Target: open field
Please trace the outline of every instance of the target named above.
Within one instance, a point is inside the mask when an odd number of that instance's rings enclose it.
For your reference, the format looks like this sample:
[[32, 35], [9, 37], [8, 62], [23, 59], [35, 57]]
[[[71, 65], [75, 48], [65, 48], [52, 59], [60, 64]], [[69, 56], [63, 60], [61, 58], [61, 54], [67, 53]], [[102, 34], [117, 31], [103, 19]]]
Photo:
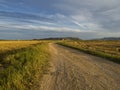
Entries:
[[[0, 90], [120, 90], [120, 65], [118, 64], [120, 61], [120, 54], [119, 49], [120, 45], [120, 41], [95, 41], [65, 40], [50, 40], [46, 41], [42, 40], [44, 41], [0, 41]], [[110, 60], [115, 61], [116, 63], [109, 61]], [[57, 43], [59, 44], [54, 44]], [[88, 53], [90, 54], [85, 54]], [[101, 57], [96, 57], [99, 56]]]
[[48, 61], [49, 53], [48, 48], [48, 44], [43, 42], [35, 41], [1, 41], [0, 44], [0, 78], [0, 90], [35, 90], [36, 86], [37, 88], [39, 84], [38, 84], [44, 73], [46, 73], [47, 69], [49, 65]]
[[1, 53], [9, 51], [16, 49], [24, 48], [34, 44], [40, 43], [40, 41], [0, 41], [0, 53]]
[[69, 47], [80, 50], [81, 51], [94, 55], [100, 56], [101, 57], [106, 58], [115, 62], [120, 63], [120, 41], [110, 41], [96, 40], [87, 41], [77, 40], [75, 41], [71, 40], [67, 40], [69, 41], [63, 41], [59, 43], [59, 44]]

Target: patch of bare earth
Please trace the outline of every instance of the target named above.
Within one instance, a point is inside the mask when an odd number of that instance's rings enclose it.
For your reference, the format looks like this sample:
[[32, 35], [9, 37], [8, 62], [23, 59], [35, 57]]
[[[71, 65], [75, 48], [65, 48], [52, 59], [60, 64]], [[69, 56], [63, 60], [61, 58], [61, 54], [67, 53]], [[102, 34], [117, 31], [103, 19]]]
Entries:
[[52, 57], [51, 60], [51, 67], [49, 73], [45, 75], [44, 76], [40, 84], [40, 90], [120, 90], [120, 65], [103, 59], [101, 58], [86, 54], [75, 50], [51, 43], [52, 44], [49, 44]]

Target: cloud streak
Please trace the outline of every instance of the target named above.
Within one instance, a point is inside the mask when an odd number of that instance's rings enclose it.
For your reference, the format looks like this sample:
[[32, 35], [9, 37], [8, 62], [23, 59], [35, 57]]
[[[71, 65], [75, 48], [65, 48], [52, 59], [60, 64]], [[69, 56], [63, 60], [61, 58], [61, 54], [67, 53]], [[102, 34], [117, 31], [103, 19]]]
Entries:
[[6, 17], [15, 18], [22, 19], [35, 20], [45, 21], [47, 22], [54, 21], [52, 19], [45, 17], [43, 17], [36, 15], [29, 14], [16, 12], [12, 12], [0, 11], [0, 16], [2, 17]]
[[[46, 37], [51, 36], [54, 34], [59, 36], [59, 32], [61, 36], [74, 36], [83, 38], [87, 39], [92, 38], [105, 37], [120, 36], [120, 1], [118, 0], [56, 0], [45, 1], [33, 0], [11, 0], [11, 2], [8, 1], [10, 0], [0, 0], [0, 8], [1, 6], [0, 13], [0, 33], [3, 33], [3, 31], [7, 33], [8, 31], [15, 30], [17, 34], [20, 33], [19, 35], [27, 35], [27, 33], [22, 33], [27, 31], [26, 30], [29, 32], [34, 32], [32, 36], [30, 33], [31, 37], [38, 36], [39, 37], [38, 32], [41, 36], [46, 35]], [[23, 31], [21, 34], [21, 30]], [[37, 36], [36, 33], [35, 32], [37, 32]], [[73, 33], [74, 35], [71, 34]], [[50, 34], [52, 35], [47, 35]]]
[[[91, 27], [91, 25], [96, 25], [95, 26], [95, 28], [94, 27], [91, 28], [95, 29], [98, 29], [111, 30], [112, 32], [113, 28], [112, 28], [113, 26], [115, 31], [116, 28], [117, 30], [120, 29], [120, 16], [119, 18], [120, 12], [120, 1], [118, 0], [91, 0], [93, 1], [87, 0], [68, 0], [64, 1], [62, 0], [61, 3], [55, 5], [59, 10], [63, 11], [63, 13], [67, 12], [67, 14], [73, 18], [75, 23], [77, 23], [75, 24], [82, 26], [80, 25], [84, 26], [84, 23], [89, 23], [90, 25], [90, 23], [92, 24], [89, 26], [88, 24], [88, 28], [89, 27]], [[98, 27], [96, 28], [97, 25], [98, 26], [100, 27]]]
[[51, 31], [62, 32], [60, 31], [65, 32], [79, 32], [77, 33], [84, 32], [96, 32], [92, 30], [87, 30], [87, 31], [73, 28], [63, 27], [58, 27], [46, 26], [32, 25], [33, 24], [29, 25], [31, 24], [25, 25], [21, 25], [13, 24], [15, 25], [7, 24], [2, 24], [0, 27], [4, 29], [4, 28], [8, 29], [11, 28], [9, 29], [23, 30], [29, 30], [27, 31], [32, 30], [46, 31]]

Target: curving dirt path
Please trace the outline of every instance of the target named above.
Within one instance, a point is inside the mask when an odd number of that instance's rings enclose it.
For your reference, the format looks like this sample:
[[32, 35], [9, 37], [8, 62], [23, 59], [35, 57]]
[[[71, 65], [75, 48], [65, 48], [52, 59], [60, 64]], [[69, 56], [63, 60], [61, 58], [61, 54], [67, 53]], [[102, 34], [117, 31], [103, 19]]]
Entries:
[[51, 53], [52, 55], [51, 67], [49, 73], [45, 75], [44, 76], [42, 81], [40, 85], [40, 90], [120, 90], [120, 65], [103, 59], [98, 57], [97, 57], [87, 54], [68, 48], [55, 44], [51, 44], [53, 43], [49, 44]]

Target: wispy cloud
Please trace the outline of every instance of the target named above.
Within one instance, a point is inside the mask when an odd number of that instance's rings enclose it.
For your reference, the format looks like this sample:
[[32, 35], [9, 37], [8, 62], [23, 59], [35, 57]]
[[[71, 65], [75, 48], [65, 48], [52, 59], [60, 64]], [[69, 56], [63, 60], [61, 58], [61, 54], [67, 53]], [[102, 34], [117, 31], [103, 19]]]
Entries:
[[35, 15], [23, 13], [16, 12], [12, 12], [0, 11], [0, 16], [3, 17], [8, 17], [22, 19], [35, 20], [48, 21], [46, 22], [50, 21], [48, 22], [54, 21], [52, 19], [48, 18]]
[[19, 25], [15, 24], [13, 25], [6, 23], [8, 24], [3, 23], [5, 24], [0, 25], [1, 28], [12, 29], [14, 29], [19, 30], [17, 29], [22, 30], [29, 30], [27, 31], [32, 30], [46, 31], [51, 31], [62, 32], [60, 31], [65, 32], [79, 32], [77, 33], [84, 32], [96, 32], [92, 30], [87, 30], [87, 31], [73, 28], [63, 27], [57, 27], [53, 26], [55, 27], [49, 26], [45, 26], [39, 25], [41, 26], [37, 25], [31, 25], [33, 24], [29, 25], [31, 24], [26, 25], [28, 24], [24, 25]]
[[[55, 6], [56, 7], [62, 12], [68, 14], [73, 18], [75, 23], [81, 27], [81, 26], [83, 27], [85, 26], [81, 24], [84, 23], [82, 24], [86, 23], [87, 25], [87, 27], [95, 29], [101, 29], [113, 31], [112, 30], [116, 31], [114, 30], [118, 29], [116, 30], [120, 29], [120, 16], [119, 18], [120, 12], [120, 1], [118, 0], [91, 0], [93, 1], [87, 0], [65, 0], [67, 1], [61, 0], [61, 3], [56, 3]], [[112, 28], [113, 26], [114, 28], [114, 29]], [[91, 26], [92, 24], [92, 28]], [[89, 24], [91, 25], [88, 25]], [[96, 27], [93, 27], [94, 26]]]
[[[24, 35], [28, 33], [23, 33], [24, 32], [28, 31], [32, 38], [34, 36], [39, 36], [38, 34], [42, 35], [43, 34], [47, 36], [54, 36], [54, 34], [59, 36], [59, 32], [61, 36], [76, 36], [84, 38], [91, 38], [109, 36], [120, 36], [120, 0], [51, 0], [46, 2], [46, 0], [10, 0], [12, 1], [6, 0], [0, 0], [0, 33], [3, 33], [4, 30], [6, 30], [6, 34], [9, 30], [12, 32], [11, 30], [16, 30], [16, 33], [23, 36]], [[21, 33], [21, 31], [19, 33], [19, 29], [20, 30], [24, 31]], [[50, 34], [50, 35], [44, 33], [46, 32]], [[32, 33], [29, 32], [35, 32], [31, 35]]]

